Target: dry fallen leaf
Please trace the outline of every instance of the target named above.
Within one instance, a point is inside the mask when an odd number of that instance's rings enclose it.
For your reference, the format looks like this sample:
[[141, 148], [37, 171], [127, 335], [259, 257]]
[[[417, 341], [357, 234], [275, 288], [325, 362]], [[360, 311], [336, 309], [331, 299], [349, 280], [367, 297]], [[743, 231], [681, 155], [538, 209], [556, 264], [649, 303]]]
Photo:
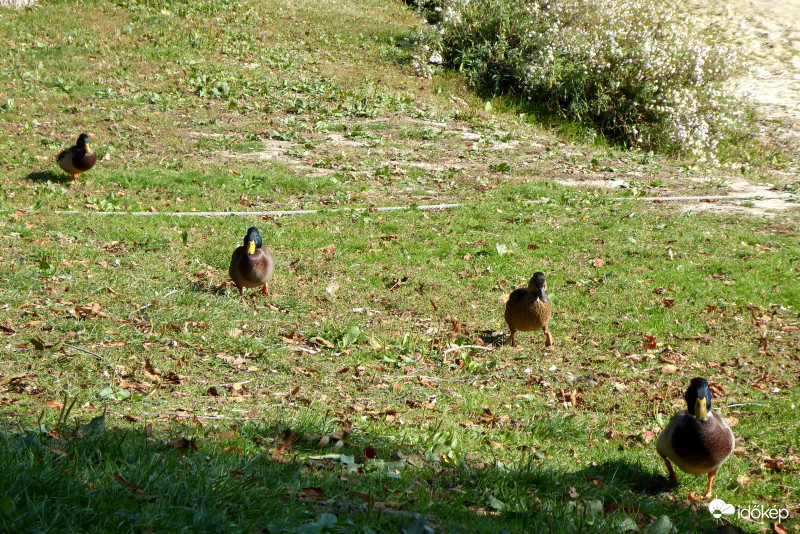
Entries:
[[276, 452], [280, 455], [284, 454], [285, 452], [292, 443], [298, 436], [298, 432], [289, 429], [284, 432], [284, 439], [280, 442], [276, 448]]
[[334, 298], [336, 297], [336, 293], [339, 289], [339, 284], [337, 281], [333, 281], [326, 287], [326, 291], [330, 296]]
[[599, 268], [604, 266], [604, 262], [602, 258], [598, 256], [598, 257], [594, 259], [592, 263], [594, 267], [595, 267]]
[[651, 443], [656, 436], [654, 431], [647, 429], [642, 433], [642, 437], [643, 441], [647, 444]]
[[194, 440], [187, 439], [183, 437], [177, 437], [169, 441], [169, 444], [179, 451], [186, 451], [188, 450], [193, 451], [197, 451], [198, 447]]
[[662, 368], [662, 374], [669, 375], [676, 373], [678, 369], [677, 369], [676, 365], [668, 364], [663, 367]]

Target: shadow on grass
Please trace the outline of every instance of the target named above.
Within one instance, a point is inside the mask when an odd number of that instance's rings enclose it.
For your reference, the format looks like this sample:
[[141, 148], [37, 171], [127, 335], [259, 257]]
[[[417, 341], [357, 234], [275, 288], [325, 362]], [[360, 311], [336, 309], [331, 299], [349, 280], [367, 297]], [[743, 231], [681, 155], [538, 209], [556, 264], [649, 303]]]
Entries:
[[26, 179], [33, 182], [42, 183], [51, 182], [64, 184], [73, 182], [72, 178], [68, 175], [62, 172], [56, 172], [47, 170], [49, 171], [42, 171], [32, 172], [27, 175]]
[[713, 516], [653, 497], [662, 490], [662, 478], [631, 464], [611, 462], [571, 472], [543, 460], [531, 459], [516, 468], [469, 458], [452, 464], [429, 460], [418, 446], [398, 445], [364, 433], [344, 438], [344, 447], [319, 449], [320, 428], [294, 431], [282, 425], [265, 423], [216, 428], [211, 421], [176, 424], [157, 438], [149, 425], [138, 428], [106, 428], [104, 418], [102, 427], [90, 433], [87, 425], [63, 434], [43, 432], [0, 432], [0, 531], [71, 531], [91, 524], [95, 531], [135, 531], [172, 532], [181, 530], [286, 533], [359, 532], [399, 532], [424, 534], [434, 532], [616, 532], [648, 526], [656, 516], [668, 515], [680, 531], [713, 531]]

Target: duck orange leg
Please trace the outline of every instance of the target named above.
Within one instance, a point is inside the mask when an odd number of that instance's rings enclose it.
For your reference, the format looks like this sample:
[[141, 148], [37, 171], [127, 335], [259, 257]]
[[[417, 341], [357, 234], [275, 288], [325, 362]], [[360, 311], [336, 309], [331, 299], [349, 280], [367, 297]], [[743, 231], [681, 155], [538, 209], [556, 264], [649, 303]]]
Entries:
[[512, 347], [516, 347], [515, 338], [515, 329], [511, 328], [513, 329], [510, 329], [510, 346]]
[[544, 327], [543, 329], [546, 339], [545, 346], [548, 347], [552, 345], [553, 344], [553, 340], [552, 336], [547, 329], [547, 327]]
[[669, 474], [669, 475], [672, 480], [677, 482], [677, 477], [669, 460], [665, 457], [663, 458], [666, 464]]
[[706, 499], [711, 498], [712, 494], [712, 486], [713, 480], [716, 474], [716, 472], [710, 472], [708, 475], [708, 483], [707, 492], [702, 496]]
[[261, 289], [261, 293], [265, 295], [269, 295], [268, 284], [264, 284]]

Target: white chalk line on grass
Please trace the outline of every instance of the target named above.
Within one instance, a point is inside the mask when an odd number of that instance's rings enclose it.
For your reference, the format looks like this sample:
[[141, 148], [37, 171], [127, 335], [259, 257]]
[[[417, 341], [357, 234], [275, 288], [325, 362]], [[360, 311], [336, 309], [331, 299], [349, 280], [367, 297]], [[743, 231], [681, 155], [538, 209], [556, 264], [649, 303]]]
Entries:
[[53, 211], [53, 215], [117, 215], [184, 217], [188, 216], [209, 217], [248, 216], [285, 216], [324, 213], [331, 213], [344, 211], [357, 212], [384, 212], [416, 209], [424, 211], [431, 211], [442, 210], [460, 207], [462, 204], [456, 203], [452, 204], [445, 204], [413, 206], [374, 207], [295, 210], [249, 211], [205, 212], [131, 212], [119, 211], [109, 212]]
[[[220, 217], [253, 216], [267, 217], [276, 216], [286, 216], [343, 212], [386, 212], [416, 209], [423, 211], [435, 211], [463, 207], [461, 203], [442, 204], [411, 206], [404, 206], [320, 209], [294, 210], [245, 211], [168, 212], [86, 211], [73, 211], [57, 210], [50, 212], [35, 210], [15, 210], [22, 214], [49, 214], [62, 216], [69, 215], [129, 216], [200, 217]], [[627, 201], [631, 200], [649, 202], [685, 202], [739, 200], [755, 200], [767, 198], [792, 202], [798, 200], [798, 196], [787, 193], [775, 197], [755, 194], [705, 196], [640, 197], [615, 197], [608, 200], [621, 201]], [[539, 200], [524, 200], [523, 204], [540, 204]], [[12, 210], [2, 210], [0, 213], [10, 213]]]

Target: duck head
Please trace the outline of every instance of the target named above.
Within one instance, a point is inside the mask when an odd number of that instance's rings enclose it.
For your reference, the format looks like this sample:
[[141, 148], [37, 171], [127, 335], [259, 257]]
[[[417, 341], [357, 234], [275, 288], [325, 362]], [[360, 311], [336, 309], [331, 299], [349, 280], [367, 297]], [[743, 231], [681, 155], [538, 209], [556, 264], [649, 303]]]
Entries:
[[685, 394], [685, 398], [687, 405], [687, 410], [695, 416], [699, 421], [708, 421], [708, 413], [712, 408], [712, 399], [707, 380], [703, 378], [698, 377], [692, 379], [690, 385]]
[[81, 133], [77, 140], [76, 146], [86, 150], [86, 152], [91, 153], [91, 149], [87, 144], [90, 138], [89, 134]]
[[243, 241], [245, 247], [248, 255], [254, 254], [256, 250], [262, 248], [262, 239], [256, 227], [250, 227], [247, 231], [247, 233]]
[[546, 301], [547, 299], [545, 292], [546, 286], [546, 279], [544, 273], [540, 272], [536, 272], [530, 280], [528, 286], [528, 291], [534, 294], [538, 298], [542, 300], [542, 301]]

